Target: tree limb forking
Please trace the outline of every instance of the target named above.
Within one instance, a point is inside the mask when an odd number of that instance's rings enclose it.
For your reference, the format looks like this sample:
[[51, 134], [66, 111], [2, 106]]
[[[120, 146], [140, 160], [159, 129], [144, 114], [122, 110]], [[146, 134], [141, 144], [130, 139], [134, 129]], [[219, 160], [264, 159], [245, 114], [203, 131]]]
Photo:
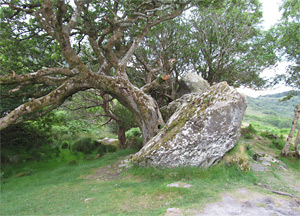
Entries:
[[[35, 99], [33, 99], [15, 108], [11, 108], [4, 117], [0, 119], [1, 126], [0, 130], [14, 123], [19, 122], [34, 116], [40, 116], [60, 106], [68, 97], [77, 92], [91, 88], [99, 89], [115, 98], [133, 113], [135, 120], [141, 129], [145, 143], [158, 132], [160, 126], [164, 124], [157, 102], [153, 98], [131, 83], [128, 78], [126, 69], [129, 61], [135, 51], [145, 36], [152, 27], [167, 20], [172, 19], [179, 15], [183, 12], [184, 8], [190, 1], [160, 1], [161, 5], [146, 5], [150, 8], [139, 8], [147, 12], [139, 11], [134, 15], [133, 11], [139, 3], [130, 1], [129, 11], [125, 3], [120, 2], [111, 10], [104, 8], [104, 4], [100, 3], [102, 8], [94, 8], [99, 14], [89, 11], [91, 19], [86, 21], [91, 22], [90, 29], [85, 29], [80, 33], [89, 35], [89, 41], [92, 48], [96, 55], [98, 61], [96, 69], [100, 69], [100, 73], [95, 73], [90, 70], [83, 56], [75, 52], [74, 43], [79, 40], [76, 35], [72, 36], [72, 31], [80, 23], [84, 22], [84, 18], [81, 16], [85, 10], [84, 6], [92, 3], [85, 0], [79, 0], [75, 1], [76, 9], [69, 9], [72, 7], [63, 0], [59, 0], [55, 2], [49, 0], [45, 0], [40, 5], [29, 11], [21, 11], [35, 17], [34, 22], [38, 22], [39, 26], [51, 37], [57, 41], [60, 49], [59, 50], [64, 59], [64, 64], [69, 68], [53, 68], [38, 70], [38, 72], [12, 76], [8, 75], [0, 76], [0, 84], [6, 86], [13, 85], [18, 86], [11, 90], [16, 91], [26, 85], [43, 84], [46, 86], [58, 86], [48, 94]], [[116, 117], [108, 110], [107, 115], [116, 120]], [[116, 11], [115, 8], [126, 9], [124, 11]], [[107, 3], [106, 7], [111, 7]], [[104, 18], [102, 15], [107, 13]], [[18, 10], [16, 7], [12, 10]]]

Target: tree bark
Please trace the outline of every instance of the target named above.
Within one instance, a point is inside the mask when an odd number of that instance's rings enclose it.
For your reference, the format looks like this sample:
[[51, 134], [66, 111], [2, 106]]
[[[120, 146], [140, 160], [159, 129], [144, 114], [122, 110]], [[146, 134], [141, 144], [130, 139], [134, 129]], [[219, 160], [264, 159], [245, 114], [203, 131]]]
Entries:
[[[90, 89], [91, 88], [101, 89], [115, 98], [124, 106], [130, 110], [133, 114], [136, 122], [141, 130], [143, 137], [143, 143], [146, 144], [153, 136], [157, 134], [159, 130], [164, 124], [164, 122], [157, 103], [154, 98], [147, 94], [143, 91], [135, 86], [128, 80], [124, 78], [120, 77], [112, 77], [104, 75], [96, 74], [92, 74], [89, 78]], [[101, 82], [98, 81], [101, 80]]]
[[285, 146], [282, 151], [282, 155], [284, 156], [288, 156], [290, 146], [292, 139], [294, 135], [295, 130], [297, 126], [298, 119], [300, 114], [300, 102], [299, 102], [296, 109], [290, 132], [287, 138], [287, 140]]
[[300, 135], [300, 126], [299, 126], [296, 138], [294, 146], [296, 154], [299, 156], [300, 156], [298, 147]]
[[126, 128], [122, 126], [119, 126], [118, 129], [118, 137], [120, 144], [121, 149], [125, 149], [126, 147], [126, 138], [125, 131], [126, 133]]

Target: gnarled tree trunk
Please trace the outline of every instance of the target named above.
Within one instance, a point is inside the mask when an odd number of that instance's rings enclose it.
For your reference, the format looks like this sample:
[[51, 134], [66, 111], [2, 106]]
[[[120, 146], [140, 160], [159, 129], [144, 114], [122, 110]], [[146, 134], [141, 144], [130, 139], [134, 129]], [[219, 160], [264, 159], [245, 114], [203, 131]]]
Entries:
[[[138, 125], [141, 130], [143, 137], [143, 142], [144, 144], [158, 132], [160, 127], [164, 125], [164, 121], [163, 120], [158, 106], [155, 100], [149, 95], [129, 82], [129, 80], [121, 77], [113, 77], [102, 75], [92, 74], [90, 78], [89, 83], [91, 88], [99, 88], [111, 95], [132, 112], [136, 121]], [[103, 82], [98, 82], [99, 79]]]
[[[157, 80], [152, 82], [145, 88], [137, 88], [128, 80], [126, 69], [133, 54], [149, 30], [162, 22], [176, 17], [182, 13], [186, 5], [190, 4], [191, 0], [181, 1], [163, 1], [158, 4], [154, 4], [149, 1], [126, 2], [122, 1], [114, 1], [114, 4], [97, 3], [99, 7], [97, 13], [93, 10], [89, 11], [93, 6], [90, 1], [78, 0], [74, 2], [76, 7], [63, 0], [52, 1], [45, 0], [40, 3], [32, 4], [22, 2], [4, 3], [16, 14], [23, 13], [24, 17], [31, 16], [39, 25], [44, 34], [58, 42], [64, 60], [68, 68], [52, 68], [40, 70], [36, 72], [21, 75], [17, 72], [12, 75], [0, 76], [0, 85], [13, 85], [17, 84], [21, 86], [10, 91], [15, 91], [24, 86], [40, 84], [39, 85], [55, 87], [56, 89], [41, 97], [29, 101], [11, 111], [7, 115], [0, 119], [1, 129], [5, 128], [11, 124], [24, 120], [24, 116], [31, 117], [43, 115], [59, 106], [70, 96], [76, 92], [92, 88], [99, 89], [115, 98], [132, 112], [136, 121], [142, 132], [144, 144], [157, 133], [159, 129], [164, 123], [156, 101], [146, 93], [151, 87], [157, 85]], [[82, 39], [87, 35], [92, 52], [86, 55], [95, 57], [97, 67], [92, 68], [73, 47], [76, 41], [73, 37], [78, 34], [82, 35]], [[27, 38], [35, 37], [36, 33]], [[79, 48], [81, 40], [78, 40]]]

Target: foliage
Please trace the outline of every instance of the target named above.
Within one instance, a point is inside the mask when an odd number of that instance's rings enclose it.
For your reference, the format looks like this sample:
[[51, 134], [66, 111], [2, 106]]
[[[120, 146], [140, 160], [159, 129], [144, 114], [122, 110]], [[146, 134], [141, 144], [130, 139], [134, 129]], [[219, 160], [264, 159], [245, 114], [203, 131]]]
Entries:
[[281, 135], [281, 137], [277, 139], [273, 139], [271, 142], [271, 146], [273, 147], [273, 145], [276, 149], [281, 150], [284, 148], [285, 144], [285, 140]]
[[263, 86], [266, 82], [259, 75], [262, 70], [275, 64], [277, 59], [273, 49], [273, 44], [266, 40], [268, 33], [261, 32], [258, 26], [262, 19], [261, 3], [257, 0], [253, 0], [248, 2], [239, 0], [225, 0], [217, 7], [213, 6], [196, 10], [193, 10], [193, 15], [190, 21], [192, 26], [191, 31], [191, 37], [192, 41], [191, 48], [195, 54], [192, 57], [192, 64], [198, 73], [211, 84], [226, 80], [230, 85], [237, 86], [243, 85], [257, 87]]
[[129, 138], [133, 136], [138, 137], [136, 136], [141, 136], [141, 132], [139, 128], [131, 128], [130, 130], [126, 131], [125, 135], [126, 133], [126, 138]]
[[[45, 67], [56, 67], [63, 61], [58, 44], [49, 37], [45, 36], [40, 27], [33, 19], [21, 20], [26, 19], [26, 15], [19, 13], [14, 14], [14, 12], [8, 8], [4, 7], [0, 7], [0, 14], [0, 75], [6, 75], [14, 71], [16, 75], [24, 74], [30, 72], [34, 72]], [[35, 93], [38, 89], [39, 94], [40, 92], [52, 90], [46, 86], [35, 85], [30, 87], [22, 85], [20, 90], [21, 92], [6, 93], [11, 89], [18, 87], [18, 85], [15, 85], [10, 88], [0, 85], [1, 92], [0, 96], [1, 100], [0, 116], [2, 117], [6, 111], [8, 112], [25, 102], [36, 96]], [[13, 17], [8, 21], [6, 17]], [[35, 34], [35, 37], [30, 36]]]
[[80, 139], [76, 141], [75, 141], [71, 148], [73, 152], [77, 151], [86, 154], [92, 153], [92, 151], [96, 150], [100, 145], [97, 141], [87, 137], [85, 137]]
[[126, 144], [128, 148], [139, 149], [141, 149], [143, 145], [143, 140], [141, 136], [141, 132], [139, 128], [132, 128], [125, 133], [126, 134], [126, 138], [127, 138]]
[[247, 139], [251, 139], [255, 138], [253, 136], [253, 134], [257, 134], [255, 133], [257, 132], [251, 124], [247, 127], [246, 128], [242, 128], [241, 130], [241, 134]]
[[136, 125], [134, 117], [132, 113], [125, 107], [118, 102], [116, 102], [114, 107], [112, 109], [112, 113], [117, 116], [119, 120], [117, 124], [115, 123], [111, 125], [111, 127], [113, 132], [117, 133], [117, 130], [118, 126], [121, 126], [125, 128], [125, 130], [127, 130], [133, 127], [134, 127], [138, 126]]
[[284, 0], [281, 6], [281, 10], [283, 13], [282, 17], [278, 24], [271, 30], [277, 40], [277, 45], [278, 49], [281, 53], [290, 63], [286, 73], [284, 75], [280, 75], [279, 78], [284, 80], [286, 84], [287, 84], [298, 89], [300, 88], [300, 50], [299, 52], [300, 40], [299, 34], [300, 28], [300, 13], [299, 15], [300, 1], [298, 0]]
[[[130, 78], [138, 86], [142, 86], [155, 79], [159, 79], [160, 85], [150, 91], [151, 96], [155, 98], [161, 106], [169, 102], [171, 97], [173, 100], [178, 86], [179, 77], [191, 69], [191, 61], [190, 61], [192, 53], [191, 44], [191, 39], [189, 33], [191, 28], [189, 23], [181, 17], [178, 17], [172, 20], [169, 20], [156, 26], [149, 31], [149, 33], [136, 51], [132, 59], [133, 67], [128, 70]], [[170, 74], [171, 78], [168, 82], [162, 83], [161, 77], [166, 74]], [[175, 64], [169, 64], [173, 59]]]
[[44, 128], [40, 125], [34, 125], [28, 122], [24, 122], [24, 123], [13, 125], [1, 131], [1, 164], [13, 163], [17, 163], [22, 162], [25, 160], [35, 160], [48, 159], [59, 154], [59, 150], [57, 145], [54, 142], [51, 136], [48, 132], [46, 127]]

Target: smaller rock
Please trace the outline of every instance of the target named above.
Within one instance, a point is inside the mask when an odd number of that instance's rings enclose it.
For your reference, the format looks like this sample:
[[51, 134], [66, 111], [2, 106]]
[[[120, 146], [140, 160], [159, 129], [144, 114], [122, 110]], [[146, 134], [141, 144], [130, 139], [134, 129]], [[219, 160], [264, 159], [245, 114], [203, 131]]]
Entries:
[[267, 166], [271, 166], [272, 164], [270, 162], [266, 161], [262, 161], [262, 165]]
[[174, 182], [176, 183], [172, 183], [166, 186], [169, 187], [174, 187], [185, 188], [189, 188], [193, 186], [191, 185], [186, 183], [178, 182]]
[[87, 203], [92, 200], [95, 199], [94, 197], [92, 198], [86, 198], [84, 201], [84, 203]]
[[119, 140], [117, 139], [108, 138], [105, 138], [98, 140], [98, 143], [108, 146], [114, 146], [117, 150], [119, 147]]
[[166, 214], [165, 212], [165, 216], [176, 216], [183, 215], [183, 213], [181, 209], [177, 208], [168, 208]]
[[268, 169], [268, 168], [261, 164], [253, 163], [250, 162], [250, 166], [252, 170], [256, 172], [259, 171], [261, 172], [269, 170]]
[[179, 88], [177, 92], [177, 98], [178, 98], [185, 94], [193, 93], [197, 92], [199, 93], [203, 93], [206, 89], [210, 87], [209, 83], [205, 80], [203, 79], [201, 75], [191, 72], [193, 73], [189, 73], [185, 74], [179, 82]]
[[253, 157], [254, 160], [260, 162], [264, 165], [267, 166], [271, 166], [273, 164], [279, 165], [284, 168], [287, 169], [287, 165], [283, 162], [282, 161], [277, 159], [273, 156], [265, 153], [259, 152], [258, 152], [254, 154]]
[[276, 168], [279, 170], [287, 171], [287, 169], [280, 165], [279, 164]]

